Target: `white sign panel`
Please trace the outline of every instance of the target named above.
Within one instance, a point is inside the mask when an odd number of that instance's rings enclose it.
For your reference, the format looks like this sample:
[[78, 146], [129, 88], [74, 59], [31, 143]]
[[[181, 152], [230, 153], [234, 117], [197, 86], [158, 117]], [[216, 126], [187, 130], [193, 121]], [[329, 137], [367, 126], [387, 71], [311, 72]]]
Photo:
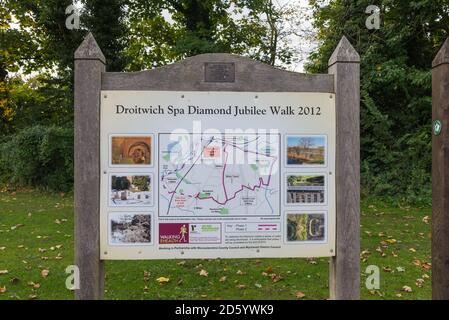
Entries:
[[326, 93], [187, 92], [158, 91], [101, 91], [101, 259], [242, 258], [283, 257], [319, 257], [334, 256], [335, 247], [335, 95]]

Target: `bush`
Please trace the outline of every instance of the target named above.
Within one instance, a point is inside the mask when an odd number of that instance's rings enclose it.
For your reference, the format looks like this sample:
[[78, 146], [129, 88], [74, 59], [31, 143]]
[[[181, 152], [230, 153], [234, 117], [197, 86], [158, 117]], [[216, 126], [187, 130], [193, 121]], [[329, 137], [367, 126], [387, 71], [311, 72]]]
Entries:
[[54, 126], [46, 126], [38, 125], [23, 130], [16, 134], [8, 137], [3, 138], [0, 142], [0, 181], [14, 186], [31, 186], [56, 191], [60, 191], [65, 192], [71, 190], [73, 186], [73, 128], [68, 129]]

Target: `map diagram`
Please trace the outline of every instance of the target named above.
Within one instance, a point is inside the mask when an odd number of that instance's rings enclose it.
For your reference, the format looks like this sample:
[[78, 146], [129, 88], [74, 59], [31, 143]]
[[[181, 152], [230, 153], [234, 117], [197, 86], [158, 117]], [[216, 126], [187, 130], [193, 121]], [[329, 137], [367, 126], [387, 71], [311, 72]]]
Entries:
[[191, 217], [196, 216], [280, 216], [280, 138], [279, 134], [210, 135], [194, 134], [185, 134], [174, 136], [170, 134], [159, 134], [159, 216]]

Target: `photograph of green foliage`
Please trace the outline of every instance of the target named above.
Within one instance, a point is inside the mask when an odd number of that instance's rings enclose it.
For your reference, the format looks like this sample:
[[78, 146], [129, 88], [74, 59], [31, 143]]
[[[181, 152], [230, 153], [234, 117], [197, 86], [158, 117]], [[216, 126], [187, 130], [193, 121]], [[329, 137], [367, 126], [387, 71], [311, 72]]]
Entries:
[[321, 241], [325, 240], [326, 229], [325, 224], [325, 215], [317, 213], [318, 214], [298, 213], [287, 213], [287, 241], [291, 242], [298, 241]]

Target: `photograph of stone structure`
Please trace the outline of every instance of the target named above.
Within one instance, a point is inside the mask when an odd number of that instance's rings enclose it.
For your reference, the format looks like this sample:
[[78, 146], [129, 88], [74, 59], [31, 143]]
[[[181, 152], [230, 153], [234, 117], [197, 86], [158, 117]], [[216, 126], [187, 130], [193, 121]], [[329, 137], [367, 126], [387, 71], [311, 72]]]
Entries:
[[293, 135], [287, 137], [287, 165], [291, 166], [304, 165], [320, 166], [325, 164], [326, 136], [309, 136]]
[[152, 165], [152, 152], [151, 148], [152, 144], [152, 136], [113, 136], [111, 145], [112, 145], [111, 155], [112, 161], [111, 165]]
[[325, 204], [325, 175], [295, 174], [289, 174], [286, 179], [287, 185], [287, 204]]

